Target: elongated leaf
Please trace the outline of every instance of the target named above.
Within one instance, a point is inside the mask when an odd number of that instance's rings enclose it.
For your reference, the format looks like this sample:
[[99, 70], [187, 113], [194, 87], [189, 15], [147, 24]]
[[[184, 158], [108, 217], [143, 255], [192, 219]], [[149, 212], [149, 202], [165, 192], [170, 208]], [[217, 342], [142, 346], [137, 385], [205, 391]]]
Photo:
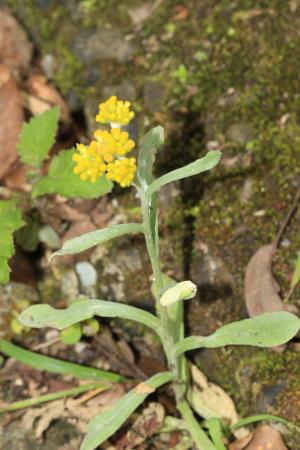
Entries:
[[138, 177], [143, 187], [147, 187], [152, 181], [152, 172], [156, 154], [159, 148], [163, 145], [164, 141], [164, 130], [161, 126], [157, 126], [149, 131], [144, 137], [141, 143], [140, 148], [138, 160]]
[[277, 312], [267, 313], [253, 318], [231, 323], [220, 328], [214, 333], [206, 337], [198, 336], [192, 336], [187, 338], [176, 344], [176, 353], [180, 354], [187, 351], [199, 348], [213, 348], [222, 347], [228, 345], [248, 345], [262, 347], [274, 347], [286, 343], [299, 332], [300, 324], [300, 319], [295, 315], [287, 312], [281, 311]]
[[9, 258], [13, 256], [14, 252], [13, 233], [24, 225], [24, 223], [21, 217], [21, 212], [15, 205], [14, 201], [0, 201], [0, 283], [4, 284], [8, 283], [9, 279], [9, 271], [10, 271], [8, 263]]
[[73, 363], [46, 356], [24, 349], [4, 340], [0, 340], [0, 350], [4, 355], [15, 358], [18, 361], [35, 368], [36, 369], [56, 373], [67, 374], [81, 379], [106, 380], [112, 382], [118, 382], [123, 380], [124, 378], [117, 374]]
[[159, 330], [159, 320], [152, 314], [135, 307], [110, 301], [100, 300], [79, 300], [72, 303], [67, 309], [57, 309], [45, 304], [33, 305], [21, 313], [19, 320], [23, 325], [35, 328], [51, 327], [60, 330], [64, 329], [74, 324], [91, 318], [95, 316], [106, 317], [117, 317], [136, 321], [156, 330]]
[[206, 156], [193, 162], [183, 167], [170, 172], [163, 176], [155, 180], [149, 187], [149, 193], [150, 195], [159, 190], [163, 186], [174, 181], [195, 175], [196, 175], [211, 169], [218, 163], [221, 157], [222, 153], [218, 151], [211, 151], [206, 154]]
[[109, 385], [102, 384], [93, 382], [95, 383], [84, 384], [77, 387], [48, 394], [36, 397], [30, 398], [15, 402], [0, 408], [0, 414], [3, 413], [22, 409], [31, 407], [59, 399], [63, 398], [72, 397], [76, 396], [87, 391], [101, 388], [102, 391], [107, 390]]
[[112, 182], [108, 180], [105, 176], [100, 177], [96, 183], [93, 183], [89, 181], [82, 181], [78, 175], [73, 172], [74, 164], [72, 158], [74, 150], [64, 150], [52, 159], [47, 176], [40, 179], [33, 187], [32, 195], [35, 197], [50, 193], [56, 193], [63, 196], [68, 197], [93, 198], [97, 198], [111, 191], [113, 186]]
[[266, 414], [260, 414], [246, 417], [246, 418], [241, 419], [233, 425], [231, 427], [231, 431], [233, 432], [242, 427], [247, 426], [254, 423], [259, 422], [265, 421], [276, 422], [282, 423], [286, 425], [291, 429], [295, 429], [299, 432], [300, 432], [300, 428], [297, 426], [292, 422], [288, 421], [288, 420], [278, 416], [264, 413]]
[[94, 450], [116, 432], [129, 417], [146, 398], [149, 394], [162, 385], [172, 380], [172, 374], [169, 372], [164, 372], [155, 375], [146, 381], [137, 386], [117, 402], [112, 408], [93, 418], [88, 425], [88, 433], [82, 443], [80, 450]]
[[27, 164], [37, 168], [41, 166], [42, 161], [48, 157], [49, 151], [54, 143], [58, 124], [59, 114], [59, 107], [55, 107], [31, 119], [30, 122], [24, 125], [22, 130], [17, 148], [22, 161]]
[[134, 233], [143, 232], [143, 224], [133, 223], [131, 224], [125, 224], [115, 225], [107, 228], [101, 229], [87, 233], [69, 240], [64, 243], [62, 248], [53, 254], [52, 257], [64, 255], [69, 254], [76, 254], [84, 251], [92, 247], [103, 243], [111, 239], [130, 233]]

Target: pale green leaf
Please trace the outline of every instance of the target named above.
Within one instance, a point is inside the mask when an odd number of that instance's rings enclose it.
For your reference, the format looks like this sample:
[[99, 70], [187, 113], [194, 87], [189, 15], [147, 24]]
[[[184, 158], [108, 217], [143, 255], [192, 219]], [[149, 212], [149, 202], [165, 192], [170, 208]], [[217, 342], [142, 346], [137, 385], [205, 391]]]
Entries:
[[153, 166], [155, 159], [156, 154], [159, 148], [163, 145], [164, 141], [164, 130], [161, 126], [157, 126], [149, 131], [144, 137], [141, 143], [140, 148], [138, 159], [138, 177], [143, 187], [145, 187], [152, 182], [152, 172]]
[[50, 193], [56, 193], [65, 197], [96, 198], [106, 194], [112, 190], [113, 184], [104, 176], [99, 178], [95, 184], [89, 181], [82, 181], [78, 175], [73, 172], [74, 164], [72, 157], [74, 153], [73, 149], [69, 150], [64, 150], [52, 159], [47, 176], [40, 179], [33, 187], [32, 195], [35, 197]]
[[24, 349], [9, 342], [4, 340], [0, 340], [0, 352], [7, 356], [14, 358], [18, 361], [42, 371], [47, 371], [52, 373], [56, 373], [70, 375], [82, 379], [105, 380], [113, 382], [118, 382], [123, 380], [123, 376], [114, 373], [66, 361], [44, 355]]
[[41, 164], [48, 156], [48, 154], [55, 141], [59, 117], [59, 107], [55, 107], [33, 118], [23, 126], [21, 133], [19, 142], [17, 146], [18, 152], [23, 162], [31, 166], [38, 168]]
[[292, 277], [291, 284], [291, 288], [293, 289], [296, 287], [300, 280], [300, 253], [299, 251], [298, 256], [295, 265], [295, 269]]
[[110, 301], [100, 300], [80, 300], [73, 302], [67, 309], [56, 309], [46, 304], [40, 304], [31, 306], [20, 314], [19, 319], [23, 325], [35, 328], [52, 327], [61, 330], [81, 321], [89, 319], [95, 316], [106, 317], [117, 317], [136, 321], [145, 325], [157, 331], [159, 330], [159, 320], [152, 314], [135, 307]]
[[112, 408], [94, 417], [88, 425], [88, 433], [84, 439], [80, 448], [80, 450], [94, 450], [116, 432], [130, 416], [143, 402], [149, 394], [162, 385], [172, 380], [172, 374], [169, 372], [164, 372], [155, 375], [146, 381], [138, 385], [117, 402]]
[[24, 225], [24, 223], [21, 217], [21, 212], [15, 205], [14, 201], [0, 201], [0, 283], [4, 284], [8, 283], [9, 279], [9, 273], [10, 271], [8, 263], [9, 258], [14, 255], [13, 233]]
[[187, 300], [195, 297], [197, 290], [197, 286], [190, 281], [182, 281], [171, 287], [166, 290], [163, 294], [160, 299], [160, 304], [166, 307], [171, 305], [179, 301], [183, 300]]
[[267, 313], [253, 318], [231, 323], [220, 328], [214, 333], [206, 337], [198, 336], [192, 336], [185, 339], [175, 345], [177, 354], [192, 350], [199, 348], [216, 348], [231, 345], [247, 345], [261, 347], [273, 347], [286, 343], [298, 333], [300, 326], [300, 320], [296, 315], [283, 311], [277, 312]]
[[220, 151], [210, 151], [204, 157], [193, 162], [185, 166], [170, 172], [163, 176], [155, 180], [149, 187], [149, 194], [151, 195], [165, 185], [177, 180], [185, 178], [196, 175], [211, 169], [218, 164], [222, 154]]
[[134, 233], [143, 232], [143, 228], [142, 224], [136, 223], [129, 224], [122, 224], [116, 225], [106, 228], [93, 231], [74, 238], [65, 242], [62, 248], [53, 254], [52, 258], [56, 256], [60, 256], [68, 254], [76, 254], [84, 251], [92, 247], [103, 243], [111, 239], [130, 233]]

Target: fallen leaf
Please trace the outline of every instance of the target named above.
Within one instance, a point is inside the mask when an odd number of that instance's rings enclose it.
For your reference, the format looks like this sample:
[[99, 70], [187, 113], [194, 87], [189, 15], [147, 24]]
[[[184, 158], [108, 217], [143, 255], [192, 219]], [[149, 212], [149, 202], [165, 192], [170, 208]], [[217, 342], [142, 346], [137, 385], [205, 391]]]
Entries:
[[117, 450], [130, 450], [142, 444], [156, 433], [163, 424], [165, 416], [165, 412], [163, 406], [159, 403], [151, 402], [142, 412], [139, 416], [130, 427], [128, 433], [116, 442], [115, 446]]
[[[195, 365], [191, 365], [192, 386], [188, 393], [188, 400], [195, 411], [201, 416], [206, 419], [217, 417], [221, 418], [232, 426], [239, 420], [239, 417], [232, 399], [221, 387], [216, 384], [209, 382], [203, 372], [198, 369]], [[249, 431], [245, 428], [241, 428], [234, 433], [238, 437], [243, 437], [249, 434]]]
[[23, 29], [18, 23], [15, 18], [6, 11], [0, 10], [0, 62], [4, 64], [11, 69], [16, 70], [24, 70], [28, 69], [32, 56], [33, 47]]
[[275, 238], [272, 243], [261, 247], [254, 253], [247, 266], [245, 276], [245, 284], [244, 289], [245, 301], [248, 313], [250, 317], [256, 316], [268, 312], [279, 311], [284, 310], [295, 313], [299, 312], [296, 306], [289, 304], [284, 304], [280, 296], [280, 289], [272, 273], [272, 261], [283, 233], [297, 207], [300, 194], [300, 187], [297, 192], [293, 203]]
[[228, 450], [244, 450], [246, 447], [251, 441], [253, 437], [254, 433], [250, 433], [249, 435], [244, 437], [237, 440], [231, 444], [229, 446]]
[[178, 5], [174, 8], [175, 14], [172, 16], [171, 21], [175, 22], [178, 21], [182, 21], [187, 20], [187, 19], [189, 16], [189, 8], [186, 6], [180, 5]]
[[54, 106], [60, 106], [60, 117], [62, 121], [68, 122], [70, 119], [70, 112], [68, 106], [59, 93], [48, 81], [46, 77], [40, 74], [36, 74], [31, 76], [27, 83], [29, 91], [32, 95], [28, 97], [29, 105], [33, 114], [35, 115], [43, 112], [47, 109], [51, 108]]
[[15, 81], [5, 66], [0, 65], [0, 82], [3, 81], [0, 85], [0, 163], [0, 179], [7, 175], [18, 156], [16, 146], [22, 126], [24, 118], [22, 102], [22, 98]]
[[252, 435], [250, 442], [245, 441], [241, 440], [236, 441], [229, 446], [229, 450], [288, 450], [284, 443], [280, 433], [272, 427], [268, 425], [260, 425], [255, 431]]

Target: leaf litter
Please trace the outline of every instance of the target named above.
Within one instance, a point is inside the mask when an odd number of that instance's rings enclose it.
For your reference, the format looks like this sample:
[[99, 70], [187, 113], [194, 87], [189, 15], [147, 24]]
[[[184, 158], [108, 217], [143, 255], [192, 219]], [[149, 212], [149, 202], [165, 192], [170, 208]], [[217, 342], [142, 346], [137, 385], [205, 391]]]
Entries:
[[275, 238], [271, 243], [261, 247], [254, 253], [247, 266], [245, 276], [245, 285], [244, 289], [246, 306], [249, 316], [252, 317], [269, 312], [283, 310], [299, 314], [298, 308], [294, 305], [284, 303], [280, 295], [280, 288], [273, 275], [272, 270], [272, 262], [275, 254], [278, 248], [279, 243], [286, 228], [297, 208], [300, 195], [300, 186], [299, 186], [292, 205]]

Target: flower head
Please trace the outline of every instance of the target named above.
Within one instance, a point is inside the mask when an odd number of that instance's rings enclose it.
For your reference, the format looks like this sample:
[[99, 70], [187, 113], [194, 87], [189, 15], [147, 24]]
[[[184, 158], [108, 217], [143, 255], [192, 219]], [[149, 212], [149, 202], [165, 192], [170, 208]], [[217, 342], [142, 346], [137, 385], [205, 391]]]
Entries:
[[103, 124], [108, 123], [118, 124], [119, 126], [123, 125], [127, 125], [131, 121], [134, 116], [134, 112], [130, 111], [131, 102], [118, 100], [116, 96], [112, 96], [106, 102], [99, 104], [99, 112], [96, 117], [96, 121]]
[[99, 105], [99, 113], [96, 117], [97, 121], [103, 123], [110, 123], [111, 127], [110, 130], [97, 130], [94, 134], [94, 138], [88, 146], [78, 143], [76, 148], [77, 152], [73, 156], [73, 161], [75, 162], [74, 173], [79, 174], [81, 180], [89, 180], [92, 182], [96, 182], [98, 178], [104, 175], [110, 180], [118, 183], [123, 187], [130, 186], [136, 174], [136, 159], [132, 157], [130, 158], [124, 157], [135, 148], [135, 142], [129, 138], [128, 132], [122, 130], [120, 125], [127, 125], [134, 116], [134, 114], [130, 109], [130, 103], [118, 100], [116, 96], [113, 96], [105, 102]]
[[107, 169], [107, 178], [112, 181], [119, 183], [121, 187], [125, 187], [130, 186], [135, 176], [136, 172], [136, 158], [122, 158], [124, 159], [117, 160], [113, 162], [108, 164]]
[[129, 152], [135, 147], [135, 143], [131, 138], [130, 140], [127, 131], [123, 131], [119, 128], [112, 128], [110, 132], [102, 130], [97, 130], [94, 134], [94, 136], [99, 145], [99, 150], [105, 162], [112, 162], [116, 156], [123, 156]]
[[92, 141], [88, 146], [81, 144], [77, 144], [77, 149], [79, 153], [74, 153], [72, 158], [76, 163], [76, 164], [73, 170], [75, 174], [80, 174], [80, 179], [85, 180], [90, 179], [91, 182], [95, 183], [99, 177], [101, 177], [105, 172], [107, 167], [105, 163], [103, 158], [99, 152], [99, 145], [96, 141]]

